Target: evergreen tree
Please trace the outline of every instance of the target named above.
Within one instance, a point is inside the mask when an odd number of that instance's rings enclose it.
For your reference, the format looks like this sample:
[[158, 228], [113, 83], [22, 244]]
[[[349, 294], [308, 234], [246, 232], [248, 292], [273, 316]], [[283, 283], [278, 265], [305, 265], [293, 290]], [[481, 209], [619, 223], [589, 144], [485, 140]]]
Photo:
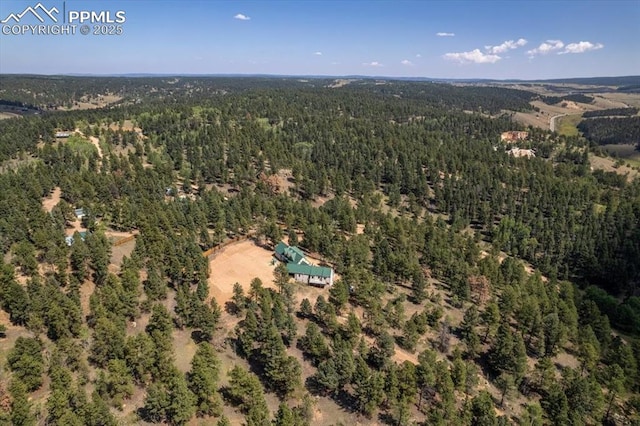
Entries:
[[198, 416], [213, 415], [217, 416], [221, 414], [222, 403], [218, 394], [217, 389], [220, 363], [212, 347], [207, 341], [199, 344], [195, 354], [191, 362], [191, 369], [187, 376], [187, 379], [189, 388], [196, 398], [196, 413]]

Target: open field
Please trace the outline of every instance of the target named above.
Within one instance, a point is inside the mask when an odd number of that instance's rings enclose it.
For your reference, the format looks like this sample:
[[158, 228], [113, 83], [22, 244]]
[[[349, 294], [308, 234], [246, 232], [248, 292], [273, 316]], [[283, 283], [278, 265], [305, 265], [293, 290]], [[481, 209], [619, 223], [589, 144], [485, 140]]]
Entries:
[[22, 117], [18, 114], [7, 112], [0, 112], [0, 120], [5, 119], [20, 117]]
[[[587, 104], [570, 101], [564, 101], [554, 105], [548, 105], [538, 99], [529, 103], [539, 111], [519, 112], [512, 113], [514, 120], [527, 126], [531, 126], [547, 130], [549, 130], [551, 117], [563, 114], [579, 116], [581, 112], [626, 107], [640, 107], [640, 94], [628, 93], [613, 93], [589, 93], [594, 99], [591, 103]], [[545, 95], [559, 96], [559, 93], [547, 91], [543, 87], [533, 86], [519, 87], [517, 86], [512, 88], [527, 90]], [[567, 94], [575, 87], [567, 85]], [[560, 131], [559, 122], [559, 118], [556, 123], [556, 131]], [[574, 134], [572, 133], [561, 133], [562, 134]], [[571, 132], [568, 126], [567, 131]]]
[[626, 144], [609, 144], [600, 146], [613, 156], [623, 160], [632, 164], [632, 166], [640, 166], [640, 151], [636, 149], [636, 145]]
[[122, 99], [122, 96], [112, 95], [105, 95], [103, 96], [99, 96], [96, 98], [90, 98], [84, 97], [77, 101], [69, 108], [59, 108], [65, 110], [86, 110], [93, 109], [102, 108], [118, 101]]
[[[548, 105], [541, 101], [533, 101], [529, 103], [539, 111], [517, 112], [512, 115], [514, 120], [523, 124], [547, 130], [550, 130], [550, 121], [553, 116], [565, 114], [570, 115], [576, 115], [579, 117], [582, 112], [586, 111], [602, 109], [592, 105], [573, 102], [563, 102], [553, 105]], [[558, 130], [559, 119], [556, 119], [556, 130]]]
[[273, 272], [276, 265], [272, 263], [273, 251], [258, 246], [251, 240], [245, 240], [231, 245], [211, 257], [209, 262], [210, 276], [208, 281], [210, 294], [222, 307], [233, 296], [233, 285], [237, 282], [242, 286], [246, 293], [249, 289], [251, 280], [256, 277], [262, 280], [264, 287], [273, 288]]
[[627, 164], [616, 167], [616, 160], [612, 158], [595, 156], [596, 155], [590, 155], [590, 163], [592, 168], [596, 170], [603, 170], [609, 172], [614, 172], [623, 175], [627, 175], [627, 180], [630, 181], [640, 175], [639, 171], [625, 165]]
[[596, 100], [601, 99], [606, 102], [610, 102], [606, 108], [627, 107], [640, 107], [640, 93], [617, 93], [606, 93], [597, 95]]
[[579, 136], [579, 131], [577, 128], [578, 123], [582, 120], [582, 114], [572, 114], [556, 118], [556, 132], [562, 135], [569, 136]]

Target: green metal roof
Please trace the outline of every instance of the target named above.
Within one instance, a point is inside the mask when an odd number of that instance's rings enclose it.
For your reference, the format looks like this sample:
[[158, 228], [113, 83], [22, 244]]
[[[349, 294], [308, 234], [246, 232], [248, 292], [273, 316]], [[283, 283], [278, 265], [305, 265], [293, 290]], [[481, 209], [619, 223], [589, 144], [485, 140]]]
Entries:
[[281, 242], [278, 243], [275, 248], [275, 252], [280, 255], [283, 255], [288, 247], [285, 243], [281, 241]]
[[287, 258], [290, 263], [299, 264], [304, 263], [308, 263], [303, 252], [298, 247], [294, 246], [289, 246], [283, 242], [279, 242], [275, 248], [275, 253], [279, 255]]
[[288, 263], [287, 265], [287, 269], [290, 274], [303, 274], [311, 276], [317, 276], [325, 278], [331, 277], [332, 270], [328, 267], [323, 267], [311, 265], [304, 265]]
[[303, 262], [308, 263], [305, 258], [304, 254], [298, 247], [294, 246], [290, 246], [286, 251], [286, 253], [285, 253], [292, 263], [299, 264]]

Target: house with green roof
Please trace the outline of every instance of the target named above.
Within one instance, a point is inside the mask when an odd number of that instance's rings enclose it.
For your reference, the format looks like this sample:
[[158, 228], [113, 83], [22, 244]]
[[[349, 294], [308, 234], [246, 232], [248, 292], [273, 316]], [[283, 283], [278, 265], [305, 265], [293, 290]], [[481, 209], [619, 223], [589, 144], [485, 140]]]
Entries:
[[289, 246], [282, 241], [277, 244], [275, 248], [275, 252], [276, 258], [281, 261], [288, 264], [294, 264], [298, 265], [302, 264], [306, 265], [310, 265], [304, 254], [301, 249], [295, 246]]
[[287, 264], [287, 272], [297, 281], [302, 283], [323, 286], [332, 286], [334, 278], [334, 272], [332, 268], [313, 265], [307, 260], [302, 250], [295, 246], [289, 246], [283, 242], [279, 242], [275, 248], [275, 257], [279, 260]]

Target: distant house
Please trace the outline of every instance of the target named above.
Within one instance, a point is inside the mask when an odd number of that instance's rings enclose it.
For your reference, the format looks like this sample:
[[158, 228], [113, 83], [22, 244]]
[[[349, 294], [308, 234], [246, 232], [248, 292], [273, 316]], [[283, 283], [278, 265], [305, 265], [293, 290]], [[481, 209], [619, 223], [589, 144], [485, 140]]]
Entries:
[[535, 155], [535, 150], [531, 149], [522, 149], [515, 147], [505, 152], [507, 152], [510, 155], [516, 157], [516, 158], [520, 157], [533, 158], [537, 155]]
[[528, 132], [522, 131], [506, 131], [508, 132], [503, 132], [501, 135], [501, 141], [509, 143], [525, 140], [528, 138]]
[[81, 219], [86, 216], [86, 213], [84, 209], [83, 208], [79, 208], [74, 210], [74, 213], [77, 219]]
[[[71, 246], [74, 242], [74, 240], [73, 235], [69, 236], [66, 236], [65, 238], [65, 242], [67, 246]], [[81, 231], [83, 232], [78, 232], [82, 241], [84, 241], [86, 237], [87, 233], [87, 231]]]
[[274, 250], [276, 259], [286, 263], [288, 273], [297, 281], [301, 283], [324, 286], [332, 286], [334, 279], [334, 272], [332, 268], [312, 265], [306, 258], [302, 250], [295, 246], [289, 246], [283, 242], [279, 242]]
[[56, 132], [55, 134], [55, 138], [68, 138], [72, 135], [71, 134], [70, 132], [66, 132], [62, 131], [60, 132]]

